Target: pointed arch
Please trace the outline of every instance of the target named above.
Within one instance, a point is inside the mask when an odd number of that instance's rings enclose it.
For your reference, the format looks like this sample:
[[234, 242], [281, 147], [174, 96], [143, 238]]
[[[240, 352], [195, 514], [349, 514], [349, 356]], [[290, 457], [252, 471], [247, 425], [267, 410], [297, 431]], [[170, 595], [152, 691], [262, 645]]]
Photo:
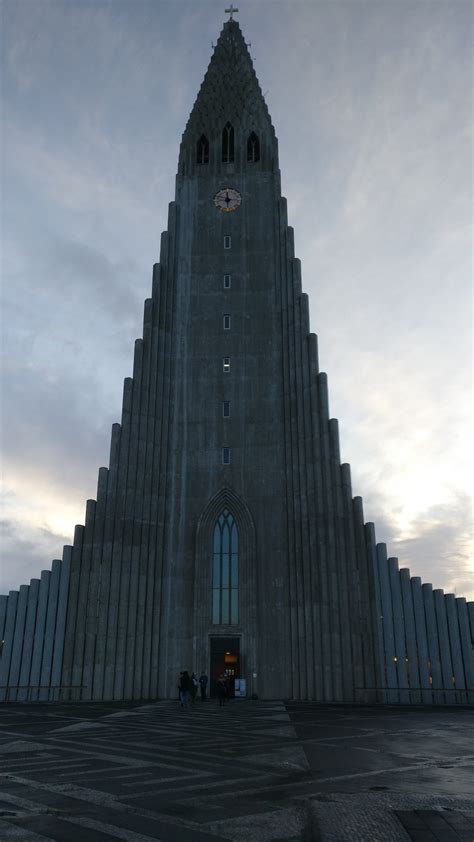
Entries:
[[253, 519], [249, 509], [241, 497], [236, 492], [229, 488], [225, 487], [217, 492], [207, 503], [199, 519], [197, 527], [196, 538], [197, 545], [210, 539], [212, 529], [216, 520], [225, 508], [229, 509], [236, 521], [240, 536], [243, 542], [252, 544], [252, 550], [255, 551], [254, 543], [255, 541], [255, 528]]
[[260, 160], [260, 144], [258, 135], [253, 131], [252, 131], [247, 140], [247, 161], [252, 162], [256, 162]]
[[196, 154], [196, 160], [198, 164], [207, 164], [209, 161], [209, 142], [207, 137], [203, 133], [197, 141]]
[[[195, 577], [194, 627], [195, 651], [200, 663], [207, 663], [209, 656], [209, 639], [211, 635], [227, 633], [240, 636], [245, 657], [249, 659], [249, 665], [256, 663], [257, 582], [256, 531], [252, 515], [244, 500], [232, 489], [224, 487], [209, 499], [199, 519], [196, 530], [195, 557]], [[229, 584], [232, 576], [232, 551], [238, 555], [238, 614], [232, 618], [232, 594], [223, 594], [222, 580], [214, 579], [214, 561], [218, 562], [220, 575], [226, 575], [224, 557], [227, 552], [229, 564]], [[219, 585], [219, 623], [213, 623], [213, 590], [217, 590]], [[222, 613], [222, 608], [227, 598], [228, 614]], [[234, 566], [234, 576], [237, 571]]]
[[229, 624], [234, 625], [238, 624], [239, 608], [239, 536], [237, 524], [231, 511], [226, 506], [215, 521], [212, 537], [212, 625]]
[[222, 161], [226, 163], [230, 163], [234, 161], [234, 129], [231, 123], [227, 121], [222, 133]]

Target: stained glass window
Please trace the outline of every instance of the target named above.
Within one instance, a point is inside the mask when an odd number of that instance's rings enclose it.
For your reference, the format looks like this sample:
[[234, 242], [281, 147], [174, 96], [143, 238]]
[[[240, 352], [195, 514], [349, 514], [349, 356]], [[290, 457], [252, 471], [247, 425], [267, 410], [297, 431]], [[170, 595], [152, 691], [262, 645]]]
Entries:
[[238, 565], [239, 540], [237, 527], [234, 517], [226, 507], [217, 520], [214, 527], [212, 547], [213, 556], [212, 569], [212, 624], [229, 624], [233, 625], [238, 623], [238, 580], [239, 576]]

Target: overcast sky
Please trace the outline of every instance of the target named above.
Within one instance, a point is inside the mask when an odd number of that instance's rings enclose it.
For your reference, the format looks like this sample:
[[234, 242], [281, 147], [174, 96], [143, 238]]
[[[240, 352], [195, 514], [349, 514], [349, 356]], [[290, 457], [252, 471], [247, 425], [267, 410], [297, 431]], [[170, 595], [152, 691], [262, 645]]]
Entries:
[[[340, 421], [342, 459], [351, 463], [354, 494], [363, 495], [366, 520], [375, 521], [377, 540], [387, 542], [389, 554], [436, 587], [474, 598], [474, 567], [470, 548], [472, 524], [471, 209], [472, 5], [462, 0], [307, 2], [303, 0], [245, 0], [237, 17], [246, 37], [279, 140], [282, 183], [311, 310], [311, 329], [319, 335], [321, 368], [328, 372], [331, 414]], [[180, 139], [224, 20], [225, 2], [210, 0], [3, 0], [2, 265], [3, 384], [2, 389], [3, 527], [0, 593], [37, 577], [72, 539], [74, 523], [83, 523], [86, 498], [95, 496], [98, 466], [107, 465], [111, 424], [120, 419], [123, 377], [131, 375], [134, 339], [142, 333], [143, 300], [150, 294], [152, 264], [159, 260], [160, 232], [166, 228], [168, 202], [172, 200]]]

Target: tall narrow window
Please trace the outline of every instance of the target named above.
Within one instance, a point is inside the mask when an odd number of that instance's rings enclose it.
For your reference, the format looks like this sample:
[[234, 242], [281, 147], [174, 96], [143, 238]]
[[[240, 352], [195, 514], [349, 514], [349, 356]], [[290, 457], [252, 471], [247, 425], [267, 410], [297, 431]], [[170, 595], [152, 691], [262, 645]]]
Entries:
[[197, 155], [196, 159], [198, 164], [207, 164], [209, 161], [209, 142], [206, 136], [202, 134], [197, 143]]
[[238, 623], [238, 593], [239, 575], [238, 564], [239, 540], [237, 527], [234, 517], [228, 509], [224, 509], [214, 525], [212, 548], [212, 624], [229, 624], [234, 625]]
[[229, 249], [231, 248], [231, 239], [230, 235], [225, 235], [224, 238], [224, 249], [228, 250]]
[[231, 275], [229, 274], [225, 274], [223, 283], [224, 289], [230, 289], [231, 287]]
[[229, 465], [230, 463], [230, 448], [225, 446], [222, 450], [222, 461], [224, 465]]
[[231, 317], [228, 313], [223, 316], [223, 326], [224, 330], [229, 330], [231, 326]]
[[223, 360], [223, 372], [225, 373], [229, 373], [230, 371], [230, 357], [224, 357]]
[[222, 408], [222, 413], [224, 418], [230, 417], [230, 401], [223, 401]]
[[247, 143], [247, 160], [251, 162], [256, 162], [260, 160], [260, 148], [259, 139], [255, 132], [252, 132], [248, 138]]
[[222, 137], [222, 161], [226, 163], [234, 162], [234, 128], [228, 121], [223, 130]]

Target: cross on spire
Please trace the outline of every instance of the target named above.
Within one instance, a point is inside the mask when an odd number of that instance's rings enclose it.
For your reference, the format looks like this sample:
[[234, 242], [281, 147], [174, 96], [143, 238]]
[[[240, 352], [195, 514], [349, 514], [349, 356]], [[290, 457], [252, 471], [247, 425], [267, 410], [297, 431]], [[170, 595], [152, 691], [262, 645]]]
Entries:
[[230, 7], [231, 8], [225, 9], [225, 13], [230, 15], [229, 21], [232, 21], [233, 19], [233, 14], [238, 12], [240, 10], [237, 8], [233, 7], [233, 5], [231, 2]]

